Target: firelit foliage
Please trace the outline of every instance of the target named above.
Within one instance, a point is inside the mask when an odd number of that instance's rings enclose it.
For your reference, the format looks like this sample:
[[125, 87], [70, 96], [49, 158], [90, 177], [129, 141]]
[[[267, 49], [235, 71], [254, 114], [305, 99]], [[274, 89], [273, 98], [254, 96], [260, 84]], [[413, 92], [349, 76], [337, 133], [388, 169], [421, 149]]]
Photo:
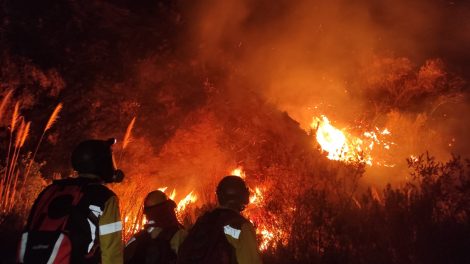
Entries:
[[331, 197], [323, 190], [312, 190], [304, 192], [302, 196], [296, 196], [297, 207], [293, 217], [292, 230], [288, 243], [275, 249], [264, 253], [266, 263], [412, 263], [469, 263], [470, 229], [469, 219], [470, 207], [470, 180], [469, 161], [463, 161], [458, 157], [453, 157], [446, 163], [439, 162], [426, 153], [415, 160], [409, 160], [410, 173], [412, 180], [406, 185], [400, 188], [387, 187], [379, 192], [370, 188], [356, 203], [344, 196]]

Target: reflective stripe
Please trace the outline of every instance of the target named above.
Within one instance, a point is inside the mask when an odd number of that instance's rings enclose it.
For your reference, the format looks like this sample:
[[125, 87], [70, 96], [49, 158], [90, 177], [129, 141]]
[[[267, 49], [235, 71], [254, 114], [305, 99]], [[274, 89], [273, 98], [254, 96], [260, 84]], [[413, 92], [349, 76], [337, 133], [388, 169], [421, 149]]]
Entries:
[[[95, 243], [96, 235], [96, 231], [97, 227], [96, 224], [98, 223], [94, 223], [90, 220], [92, 219], [87, 219], [88, 223], [90, 227], [91, 239], [92, 237], [91, 241], [88, 246], [88, 253], [90, 253]], [[92, 214], [97, 218], [99, 218], [102, 214], [103, 212], [99, 206], [94, 205], [90, 205], [89, 208]]]
[[241, 232], [242, 231], [231, 227], [230, 225], [226, 225], [225, 227], [224, 225], [224, 233], [236, 239], [238, 239], [240, 235]]
[[153, 220], [148, 220], [147, 223], [149, 225], [155, 224], [155, 221]]
[[90, 227], [91, 237], [91, 241], [89, 245], [88, 244], [88, 249], [87, 253], [89, 253], [93, 247], [95, 242], [96, 236], [96, 227], [90, 219], [87, 219], [88, 223]]
[[23, 264], [24, 258], [26, 247], [27, 242], [28, 238], [28, 232], [26, 232], [22, 234], [21, 242], [20, 246], [19, 255], [19, 262]]
[[89, 208], [96, 217], [97, 217], [101, 216], [103, 212], [99, 206], [94, 205], [90, 205]]
[[47, 263], [48, 264], [53, 264], [57, 256], [59, 249], [64, 238], [64, 234], [60, 234], [60, 235], [55, 244], [53, 250], [49, 259]]
[[151, 227], [147, 229], [148, 234], [149, 233], [153, 233], [151, 232], [156, 228], [153, 227]]
[[105, 235], [120, 231], [122, 230], [122, 222], [120, 221], [112, 223], [109, 224], [99, 226], [100, 235]]
[[127, 247], [128, 246], [137, 239], [134, 237], [132, 237], [126, 244], [125, 246]]

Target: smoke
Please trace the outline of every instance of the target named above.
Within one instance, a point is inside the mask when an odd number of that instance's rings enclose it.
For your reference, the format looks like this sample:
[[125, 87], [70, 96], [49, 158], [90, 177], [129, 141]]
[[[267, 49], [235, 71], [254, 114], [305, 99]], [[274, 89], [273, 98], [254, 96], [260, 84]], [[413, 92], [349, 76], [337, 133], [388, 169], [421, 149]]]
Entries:
[[219, 68], [227, 72], [227, 80], [223, 83], [224, 89], [254, 91], [296, 120], [307, 130], [314, 116], [325, 114], [333, 119], [338, 127], [356, 129], [359, 123], [363, 129], [378, 127], [391, 129], [395, 144], [387, 155], [390, 163], [396, 163], [396, 168], [380, 172], [387, 181], [394, 178], [398, 171], [406, 173], [406, 158], [427, 151], [441, 159], [447, 159], [451, 153], [467, 154], [470, 144], [463, 135], [467, 128], [458, 124], [462, 113], [469, 114], [463, 95], [467, 87], [464, 81], [454, 73], [460, 73], [463, 78], [468, 78], [466, 71], [470, 66], [460, 58], [470, 58], [470, 53], [466, 48], [470, 43], [469, 24], [470, 5], [464, 2], [396, 1], [346, 1], [342, 0], [326, 1], [268, 1], [264, 0], [250, 1], [231, 0], [223, 1], [208, 0], [181, 6], [190, 38], [182, 46], [207, 68]]
[[454, 13], [452, 4], [432, 3], [425, 1], [415, 1], [411, 4], [407, 1], [301, 1], [200, 1], [199, 5], [186, 12], [192, 14], [186, 23], [192, 28], [191, 32], [192, 36], [190, 48], [206, 63], [226, 68], [232, 66], [231, 70], [257, 84], [259, 91], [282, 108], [303, 106], [310, 107], [320, 103], [339, 105], [346, 103], [353, 108], [358, 100], [352, 100], [349, 82], [357, 78], [360, 68], [372, 63], [376, 56], [393, 56], [409, 58], [415, 65], [422, 65], [425, 60], [447, 55], [452, 49], [437, 52], [443, 45], [442, 34], [443, 30], [461, 43], [460, 52], [469, 54], [464, 48], [470, 40], [465, 32], [453, 27], [458, 18], [448, 20]]

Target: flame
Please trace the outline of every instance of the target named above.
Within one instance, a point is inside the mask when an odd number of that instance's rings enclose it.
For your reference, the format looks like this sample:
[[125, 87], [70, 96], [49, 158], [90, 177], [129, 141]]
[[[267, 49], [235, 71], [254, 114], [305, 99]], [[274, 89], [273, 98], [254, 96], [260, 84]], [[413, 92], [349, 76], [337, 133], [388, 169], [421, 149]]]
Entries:
[[176, 195], [176, 189], [173, 189], [173, 190], [169, 196], [170, 199], [173, 200], [175, 199]]
[[278, 241], [286, 241], [286, 231], [279, 228], [278, 220], [276, 216], [269, 213], [265, 209], [265, 198], [264, 194], [267, 190], [262, 186], [257, 186], [250, 189], [249, 204], [243, 213], [253, 224], [256, 228], [256, 233], [260, 241], [259, 246], [259, 251], [264, 251], [271, 247], [276, 248]]
[[316, 138], [320, 145], [322, 150], [328, 152], [328, 158], [332, 160], [342, 160], [345, 155], [349, 152], [349, 147], [346, 141], [346, 137], [344, 133], [340, 130], [336, 128], [331, 125], [329, 120], [326, 116], [322, 116], [322, 120], [314, 119], [314, 123], [318, 123]]
[[266, 250], [275, 237], [275, 234], [267, 229], [265, 228], [259, 232], [260, 236], [261, 234], [262, 240], [259, 246], [259, 249], [262, 251]]
[[[249, 186], [250, 192], [249, 203], [243, 213], [253, 224], [256, 228], [256, 233], [259, 239], [259, 250], [264, 251], [271, 247], [276, 247], [278, 241], [285, 240], [286, 232], [277, 227], [279, 227], [276, 216], [269, 214], [265, 209], [265, 199], [264, 194], [266, 190], [262, 185], [251, 188]], [[242, 167], [237, 167], [231, 171], [231, 174], [243, 178], [247, 177]]]
[[259, 187], [256, 187], [252, 193], [251, 193], [249, 201], [250, 201], [250, 204], [259, 204], [261, 200], [262, 202], [263, 197], [262, 193]]
[[310, 127], [316, 130], [316, 139], [322, 150], [327, 153], [327, 159], [336, 160], [346, 162], [358, 162], [366, 164], [370, 166], [374, 164], [380, 166], [393, 167], [395, 164], [389, 164], [385, 161], [379, 159], [374, 160], [371, 153], [379, 146], [384, 150], [390, 150], [395, 143], [387, 139], [392, 133], [386, 128], [380, 129], [376, 126], [374, 130], [363, 132], [362, 137], [355, 136], [347, 132], [343, 129], [341, 130], [331, 125], [330, 121], [326, 116], [322, 115], [321, 118], [314, 117]]
[[194, 193], [193, 195], [193, 191], [192, 191], [187, 195], [183, 198], [183, 199], [179, 201], [177, 205], [177, 209], [176, 209], [178, 213], [180, 213], [184, 211], [189, 204], [194, 203], [197, 201], [197, 197]]
[[236, 176], [238, 176], [244, 179], [246, 176], [245, 172], [244, 172], [242, 167], [237, 167], [237, 168], [231, 171], [230, 174]]

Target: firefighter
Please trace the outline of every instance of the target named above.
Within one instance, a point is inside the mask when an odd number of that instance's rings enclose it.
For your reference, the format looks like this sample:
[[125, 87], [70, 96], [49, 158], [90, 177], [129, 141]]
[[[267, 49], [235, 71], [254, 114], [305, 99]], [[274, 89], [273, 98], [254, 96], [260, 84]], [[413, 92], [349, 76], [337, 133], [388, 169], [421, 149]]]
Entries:
[[168, 198], [166, 194], [161, 191], [157, 190], [149, 193], [144, 200], [144, 214], [147, 220], [145, 228], [133, 236], [128, 242], [125, 248], [124, 254], [125, 264], [138, 263], [161, 263], [159, 264], [175, 263], [179, 247], [183, 241], [187, 234], [182, 225], [178, 222], [175, 211], [176, 205], [174, 201]]
[[44, 190], [37, 198], [30, 213], [27, 224], [20, 243], [18, 258], [18, 263], [89, 263], [118, 264], [123, 263], [122, 236], [122, 226], [118, 199], [114, 192], [107, 188], [103, 183], [121, 182], [124, 176], [123, 172], [116, 169], [112, 152], [112, 145], [116, 143], [114, 138], [106, 140], [87, 140], [82, 142], [73, 150], [71, 158], [72, 166], [78, 172], [78, 177], [55, 181]]
[[243, 179], [237, 176], [225, 176], [219, 183], [216, 190], [216, 194], [219, 205], [217, 208], [205, 214], [198, 219], [180, 248], [178, 259], [178, 264], [211, 263], [226, 264], [224, 263], [253, 264], [262, 263], [258, 249], [255, 230], [250, 221], [245, 218], [240, 214], [249, 203], [249, 191]]

